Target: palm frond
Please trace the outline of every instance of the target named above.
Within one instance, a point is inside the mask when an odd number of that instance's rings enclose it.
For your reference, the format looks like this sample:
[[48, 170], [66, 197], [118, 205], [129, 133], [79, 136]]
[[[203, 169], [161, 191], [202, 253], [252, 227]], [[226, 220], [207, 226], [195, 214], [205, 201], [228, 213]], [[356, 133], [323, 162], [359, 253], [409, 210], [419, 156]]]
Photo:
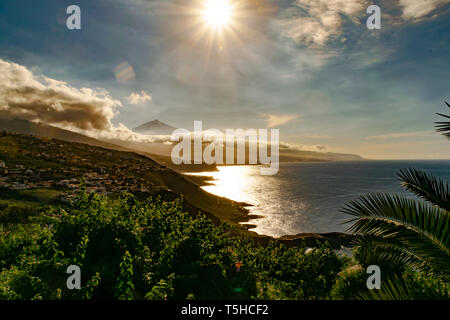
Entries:
[[[450, 235], [449, 231], [450, 225], [450, 216], [447, 211], [431, 206], [424, 202], [413, 199], [400, 196], [382, 193], [376, 193], [360, 197], [358, 200], [350, 201], [341, 211], [355, 217], [347, 222], [358, 222], [348, 229], [358, 234], [363, 234], [371, 229], [370, 221], [377, 221], [389, 223], [394, 227], [399, 226], [403, 226], [408, 229], [415, 230], [420, 233], [426, 235], [444, 249], [449, 251], [450, 241]], [[384, 235], [386, 230], [381, 230]]]
[[424, 263], [424, 261], [413, 252], [402, 246], [400, 242], [394, 239], [374, 236], [370, 235], [360, 235], [355, 238], [354, 242], [355, 246], [359, 249], [356, 254], [358, 260], [361, 264], [366, 266], [371, 265], [379, 265], [383, 270], [388, 269], [398, 272], [402, 270], [407, 266], [424, 271], [429, 271], [430, 267]]
[[445, 287], [441, 285], [440, 287], [426, 285], [424, 286], [418, 286], [416, 282], [406, 280], [405, 278], [394, 275], [383, 279], [381, 286], [381, 290], [369, 290], [360, 294], [358, 298], [365, 300], [431, 300], [429, 299], [438, 300], [446, 300], [449, 298], [448, 293]]
[[412, 192], [421, 198], [450, 212], [450, 191], [447, 183], [423, 171], [411, 168], [407, 169], [401, 169], [398, 174], [399, 179], [402, 181], [402, 186], [406, 188], [407, 190]]
[[413, 292], [414, 292], [414, 289], [405, 284], [403, 280], [397, 276], [393, 276], [393, 277], [389, 279], [382, 282], [382, 290], [371, 290], [360, 294], [360, 298], [364, 300], [392, 300], [396, 301], [401, 300], [415, 300]]
[[[436, 131], [439, 132], [443, 132], [441, 133], [449, 139], [450, 139], [450, 122], [448, 121], [443, 121], [441, 122], [436, 122]], [[439, 113], [438, 114], [439, 116], [446, 117], [444, 118], [450, 119], [450, 116]], [[445, 102], [448, 107], [450, 108], [450, 104], [446, 102]]]
[[357, 235], [374, 237], [389, 241], [399, 248], [405, 248], [421, 261], [421, 265], [431, 265], [441, 272], [450, 273], [450, 251], [449, 247], [450, 237], [450, 216], [446, 211], [428, 205], [424, 202], [389, 194], [371, 194], [349, 203], [342, 211], [355, 217], [350, 221], [355, 223], [348, 229]]

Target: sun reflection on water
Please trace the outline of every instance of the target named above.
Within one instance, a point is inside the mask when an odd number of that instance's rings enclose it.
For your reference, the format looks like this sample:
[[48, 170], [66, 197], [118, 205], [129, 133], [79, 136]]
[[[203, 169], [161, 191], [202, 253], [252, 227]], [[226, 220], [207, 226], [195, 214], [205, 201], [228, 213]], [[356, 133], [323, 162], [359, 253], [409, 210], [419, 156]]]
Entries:
[[[279, 236], [295, 233], [297, 229], [295, 227], [296, 222], [303, 220], [304, 204], [292, 200], [286, 193], [284, 184], [285, 180], [279, 177], [271, 176], [260, 176], [260, 166], [217, 166], [218, 171], [194, 173], [187, 173], [188, 175], [212, 177], [206, 181], [211, 185], [203, 186], [202, 189], [212, 194], [239, 202], [250, 204], [248, 208], [251, 215], [258, 215], [262, 218], [249, 220], [248, 224], [257, 226], [251, 230], [261, 234], [275, 236]], [[291, 213], [286, 213], [284, 206], [290, 207]]]
[[399, 193], [404, 192], [399, 185], [395, 175], [399, 168], [413, 165], [426, 170], [432, 169], [446, 177], [450, 176], [450, 164], [446, 162], [433, 163], [427, 162], [397, 162], [385, 161], [379, 162], [365, 161], [360, 163], [350, 162], [322, 163], [287, 163], [280, 166], [279, 174], [272, 176], [261, 176], [260, 171], [261, 166], [220, 166], [216, 172], [195, 173], [196, 176], [211, 176], [210, 185], [202, 187], [206, 191], [215, 195], [250, 204], [249, 210], [252, 215], [264, 216], [259, 219], [250, 219], [249, 224], [257, 226], [252, 231], [262, 234], [276, 237], [301, 233], [347, 232], [349, 216], [343, 213], [340, 209], [348, 203], [363, 194], [383, 192]]
[[207, 181], [212, 185], [203, 186], [202, 189], [217, 196], [224, 197], [239, 202], [244, 202], [253, 205], [257, 205], [256, 200], [251, 195], [252, 187], [256, 179], [253, 177], [252, 172], [254, 168], [247, 166], [218, 166], [218, 171], [194, 173], [188, 173], [188, 175], [212, 177], [212, 179]]

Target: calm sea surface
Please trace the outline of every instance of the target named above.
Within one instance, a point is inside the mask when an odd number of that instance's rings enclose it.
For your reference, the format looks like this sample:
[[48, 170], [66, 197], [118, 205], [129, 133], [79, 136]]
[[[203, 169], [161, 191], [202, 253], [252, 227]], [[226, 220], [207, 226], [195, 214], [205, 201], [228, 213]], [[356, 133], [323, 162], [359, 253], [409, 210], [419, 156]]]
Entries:
[[276, 236], [291, 234], [315, 232], [321, 233], [338, 231], [343, 232], [349, 225], [342, 224], [350, 217], [338, 211], [350, 200], [356, 199], [361, 195], [374, 192], [384, 192], [397, 193], [409, 196], [412, 195], [402, 189], [396, 176], [397, 171], [401, 168], [412, 167], [425, 170], [434, 174], [447, 181], [450, 181], [450, 161], [367, 161], [363, 162], [313, 163], [297, 163], [281, 164], [279, 173], [274, 176], [261, 176], [259, 166], [233, 166], [219, 167], [219, 172], [204, 172], [196, 175], [211, 176], [213, 185], [202, 187], [205, 191], [237, 201], [245, 202], [251, 204], [250, 213], [265, 216], [249, 222], [258, 226], [253, 230], [261, 234]]

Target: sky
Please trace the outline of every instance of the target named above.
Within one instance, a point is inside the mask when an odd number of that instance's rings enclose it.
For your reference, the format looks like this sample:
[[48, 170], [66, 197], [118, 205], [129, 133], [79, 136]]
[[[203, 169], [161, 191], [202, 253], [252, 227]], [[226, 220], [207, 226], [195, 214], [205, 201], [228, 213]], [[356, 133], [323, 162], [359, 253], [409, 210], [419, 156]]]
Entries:
[[[156, 118], [175, 127], [192, 129], [194, 120], [203, 120], [203, 128], [279, 128], [282, 141], [310, 150], [359, 154], [370, 159], [450, 159], [450, 146], [446, 138], [434, 132], [434, 122], [439, 120], [436, 112], [447, 112], [444, 101], [450, 101], [450, 0], [229, 0], [233, 10], [227, 27], [215, 29], [203, 17], [205, 0], [45, 0], [35, 1], [1, 0], [0, 5], [0, 114], [40, 121], [80, 131], [129, 133], [129, 129]], [[70, 30], [66, 27], [67, 7], [73, 4], [81, 7], [81, 30]], [[365, 24], [369, 16], [365, 9], [374, 4], [381, 8], [381, 30], [369, 30]]]

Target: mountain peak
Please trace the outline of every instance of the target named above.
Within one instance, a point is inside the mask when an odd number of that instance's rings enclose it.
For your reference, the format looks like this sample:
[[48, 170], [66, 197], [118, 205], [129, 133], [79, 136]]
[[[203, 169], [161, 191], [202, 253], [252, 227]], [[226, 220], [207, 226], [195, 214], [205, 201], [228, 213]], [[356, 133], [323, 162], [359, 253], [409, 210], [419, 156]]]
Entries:
[[166, 124], [156, 119], [151, 121], [150, 121], [145, 124], [152, 125], [166, 125]]
[[133, 129], [133, 131], [138, 133], [150, 135], [165, 135], [172, 134], [172, 132], [177, 129], [176, 128], [160, 121], [156, 119], [151, 121], [150, 121], [143, 124]]

